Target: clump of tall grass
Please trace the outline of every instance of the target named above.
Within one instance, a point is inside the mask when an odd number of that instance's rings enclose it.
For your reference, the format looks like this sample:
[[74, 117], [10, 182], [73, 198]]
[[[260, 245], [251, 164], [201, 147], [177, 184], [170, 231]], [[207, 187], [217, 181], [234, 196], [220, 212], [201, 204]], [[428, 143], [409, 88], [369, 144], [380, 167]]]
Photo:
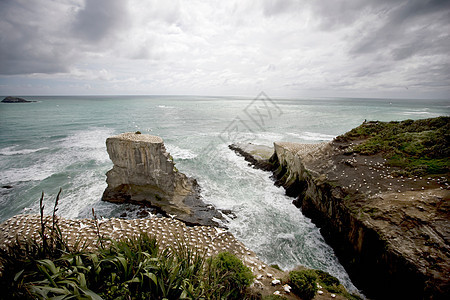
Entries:
[[[90, 252], [78, 244], [70, 249], [59, 228], [56, 214], [60, 193], [58, 193], [53, 210], [52, 224], [47, 224], [44, 217], [43, 194], [40, 200], [41, 226], [39, 233], [41, 240], [18, 240], [7, 249], [0, 250], [0, 263], [3, 269], [0, 279], [1, 298], [8, 299], [176, 299], [246, 299], [246, 289], [253, 280], [252, 273], [240, 260], [230, 253], [223, 253], [207, 260], [203, 254], [194, 251], [181, 240], [171, 248], [160, 249], [157, 240], [143, 232], [137, 237], [121, 240], [109, 240], [106, 244], [98, 229], [99, 248]], [[97, 219], [93, 210], [94, 220]]]

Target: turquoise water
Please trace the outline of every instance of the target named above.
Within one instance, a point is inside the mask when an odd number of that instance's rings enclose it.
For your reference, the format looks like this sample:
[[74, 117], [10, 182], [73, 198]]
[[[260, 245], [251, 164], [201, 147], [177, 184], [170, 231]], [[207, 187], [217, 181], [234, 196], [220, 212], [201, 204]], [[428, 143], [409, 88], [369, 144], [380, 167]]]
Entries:
[[450, 114], [450, 101], [437, 100], [335, 99], [271, 100], [262, 95], [257, 99], [214, 97], [123, 96], [109, 97], [25, 97], [39, 102], [24, 104], [0, 104], [0, 185], [12, 185], [12, 189], [0, 189], [0, 222], [18, 213], [38, 213], [38, 201], [43, 190], [46, 195], [46, 207], [50, 209], [60, 187], [63, 191], [58, 212], [62, 216], [72, 218], [91, 217], [91, 208], [104, 217], [121, 215], [125, 207], [100, 201], [105, 186], [106, 172], [113, 166], [106, 151], [105, 141], [108, 136], [129, 131], [136, 131], [161, 136], [165, 141], [166, 147], [173, 156], [179, 170], [198, 179], [205, 201], [219, 208], [233, 210], [237, 217], [229, 221], [228, 225], [233, 234], [269, 264], [276, 263], [286, 270], [300, 264], [330, 272], [351, 288], [352, 284], [345, 271], [321, 236], [318, 229], [291, 204], [292, 199], [285, 196], [283, 189], [274, 186], [269, 173], [249, 168], [243, 159], [227, 148], [229, 143], [243, 141], [271, 145], [273, 141], [314, 142], [328, 141], [367, 120], [396, 120], [426, 118]]

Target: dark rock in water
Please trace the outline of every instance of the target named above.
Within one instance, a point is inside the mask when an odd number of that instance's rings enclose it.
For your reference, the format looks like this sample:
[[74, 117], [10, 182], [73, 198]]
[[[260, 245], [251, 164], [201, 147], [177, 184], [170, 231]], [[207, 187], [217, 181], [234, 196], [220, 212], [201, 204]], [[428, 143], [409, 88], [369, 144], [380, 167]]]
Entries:
[[231, 219], [233, 219], [237, 218], [236, 214], [231, 210], [227, 209], [223, 209], [222, 208], [221, 213], [227, 216]]
[[140, 210], [137, 214], [138, 217], [140, 218], [144, 218], [149, 216], [149, 212], [145, 210]]
[[26, 103], [37, 102], [35, 101], [31, 101], [23, 99], [24, 98], [14, 97], [9, 96], [5, 98], [0, 102], [5, 103]]
[[3, 186], [2, 187], [2, 188], [6, 189], [10, 189], [14, 188], [10, 185], [5, 185]]

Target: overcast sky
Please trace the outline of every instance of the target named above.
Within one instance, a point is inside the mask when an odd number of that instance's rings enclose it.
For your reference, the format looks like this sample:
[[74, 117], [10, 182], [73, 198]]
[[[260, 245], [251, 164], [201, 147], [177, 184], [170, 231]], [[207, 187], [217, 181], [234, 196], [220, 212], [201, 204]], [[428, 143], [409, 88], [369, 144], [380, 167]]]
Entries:
[[218, 0], [190, 1], [92, 0], [0, 0], [0, 95], [149, 94], [226, 95], [256, 96], [261, 90], [273, 97], [375, 97], [410, 98], [450, 98], [450, 1], [404, 0], [331, 0], [327, 1], [301, 0]]

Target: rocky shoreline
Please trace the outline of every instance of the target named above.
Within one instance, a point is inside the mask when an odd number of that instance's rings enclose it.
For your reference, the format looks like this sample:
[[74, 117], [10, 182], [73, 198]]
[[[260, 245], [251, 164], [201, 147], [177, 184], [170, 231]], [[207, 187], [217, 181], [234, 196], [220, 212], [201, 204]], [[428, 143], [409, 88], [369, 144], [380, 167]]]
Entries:
[[431, 178], [416, 176], [408, 177], [392, 176], [398, 169], [386, 166], [386, 160], [379, 155], [367, 156], [349, 152], [349, 148], [353, 147], [352, 142], [336, 141], [314, 145], [282, 142], [275, 142], [272, 156], [258, 154], [255, 145], [250, 148], [235, 145], [229, 146], [256, 167], [272, 171], [275, 184], [284, 186], [288, 195], [294, 197], [293, 203], [320, 228], [323, 236], [334, 249], [338, 257], [349, 273], [354, 283], [370, 298], [385, 299], [405, 298], [416, 299], [441, 299], [450, 293], [449, 198], [447, 178]]
[[[188, 178], [174, 167], [173, 160], [165, 150], [162, 138], [135, 133], [127, 133], [107, 139], [107, 149], [114, 166], [107, 174], [108, 186], [103, 195], [103, 200], [115, 202], [128, 202], [156, 208], [159, 215], [147, 214], [141, 219], [120, 219], [116, 218], [102, 219], [67, 219], [60, 217], [43, 217], [36, 215], [17, 215], [0, 224], [0, 250], [6, 251], [18, 241], [21, 243], [32, 240], [40, 244], [42, 222], [50, 224], [55, 220], [62, 238], [71, 250], [81, 246], [89, 252], [94, 252], [100, 247], [104, 247], [113, 241], [132, 239], [143, 233], [155, 238], [162, 249], [177, 249], [181, 247], [190, 247], [196, 253], [211, 257], [225, 251], [235, 254], [252, 271], [256, 278], [251, 288], [255, 294], [265, 296], [275, 294], [282, 295], [287, 299], [299, 299], [299, 297], [288, 291], [281, 285], [282, 281], [286, 282], [290, 271], [283, 271], [267, 265], [258, 259], [255, 253], [246, 247], [225, 229], [218, 226], [215, 218], [220, 216], [220, 212], [200, 200], [198, 186], [194, 179]], [[263, 153], [263, 157], [273, 152], [272, 148], [254, 145], [250, 147], [241, 146], [261, 160], [264, 159], [256, 153]], [[321, 288], [314, 299], [346, 299], [344, 295], [336, 294]], [[266, 167], [273, 165], [269, 162]]]

